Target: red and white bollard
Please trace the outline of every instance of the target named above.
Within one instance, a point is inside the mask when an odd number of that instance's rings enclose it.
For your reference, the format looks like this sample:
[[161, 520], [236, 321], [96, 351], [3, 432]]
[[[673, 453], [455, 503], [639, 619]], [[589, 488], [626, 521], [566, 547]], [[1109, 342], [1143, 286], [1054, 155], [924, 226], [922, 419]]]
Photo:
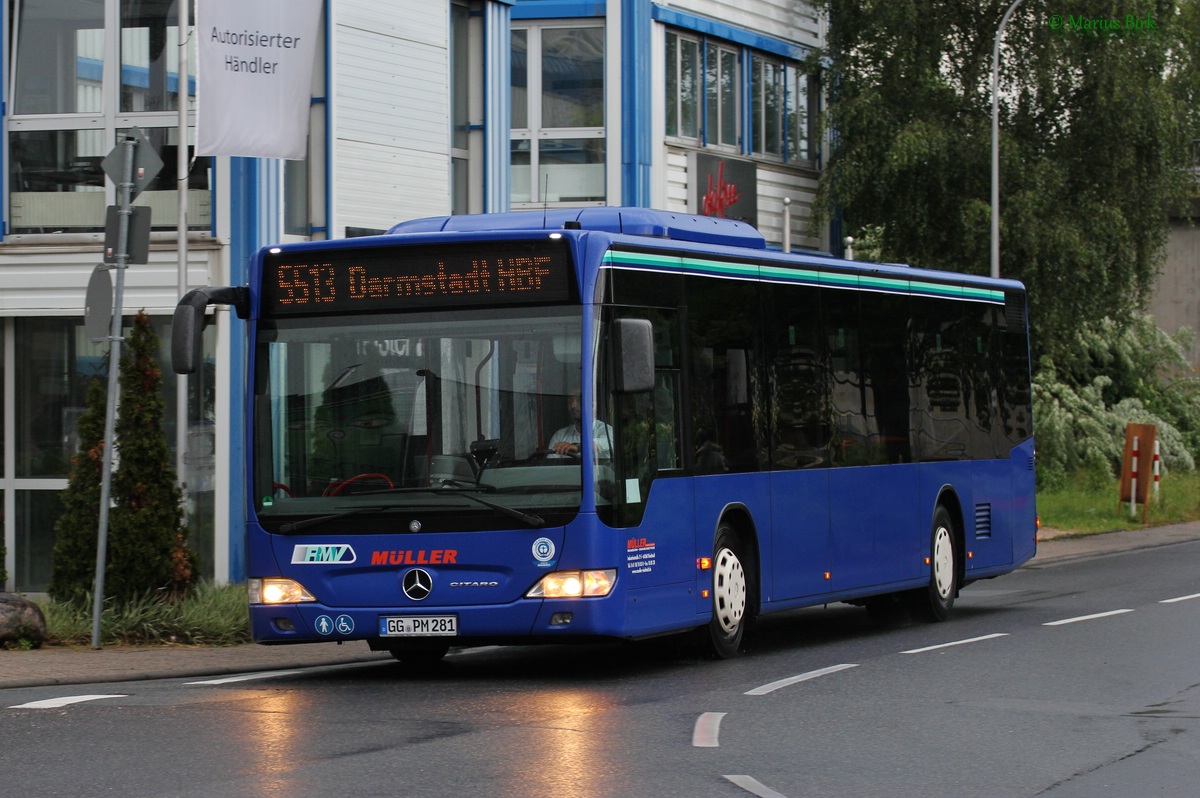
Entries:
[[1159, 488], [1161, 465], [1160, 444], [1156, 439], [1154, 446], [1153, 461], [1153, 496], [1156, 506], [1160, 500]]
[[1131, 479], [1130, 502], [1130, 512], [1131, 518], [1136, 518], [1136, 514], [1138, 499], [1138, 468], [1139, 438], [1135, 436], [1132, 443], [1132, 458]]

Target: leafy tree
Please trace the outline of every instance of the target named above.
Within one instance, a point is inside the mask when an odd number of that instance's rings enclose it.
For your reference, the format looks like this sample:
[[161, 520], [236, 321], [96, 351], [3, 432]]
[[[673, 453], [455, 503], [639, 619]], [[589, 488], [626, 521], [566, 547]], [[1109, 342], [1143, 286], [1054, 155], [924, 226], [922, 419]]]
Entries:
[[103, 457], [107, 390], [103, 380], [95, 377], [88, 386], [85, 408], [78, 421], [77, 432], [80, 449], [72, 456], [67, 489], [61, 493], [62, 512], [55, 524], [56, 541], [53, 552], [53, 568], [48, 590], [53, 599], [65, 602], [86, 603], [93, 592], [99, 522], [99, 512], [103, 473]]
[[121, 359], [119, 412], [116, 427], [119, 461], [112, 480], [113, 507], [110, 515], [108, 548], [109, 556], [105, 594], [125, 604], [151, 591], [161, 591], [168, 595], [178, 595], [191, 583], [195, 560], [186, 543], [181, 491], [177, 483], [172, 455], [163, 426], [165, 410], [161, 394], [162, 370], [155, 358], [159, 341], [144, 310], [135, 316]]
[[[1011, 17], [1000, 54], [1001, 275], [1023, 280], [1029, 288], [1035, 352], [1051, 354], [1060, 365], [1074, 359], [1072, 332], [1080, 322], [1109, 318], [1122, 328], [1145, 303], [1164, 255], [1168, 203], [1182, 203], [1191, 189], [1192, 141], [1197, 135], [1196, 102], [1200, 94], [1200, 4], [1145, 0], [1096, 1], [1028, 0]], [[835, 139], [820, 189], [818, 225], [840, 209], [846, 235], [877, 237], [880, 259], [986, 274], [990, 265], [991, 61], [995, 33], [1011, 0], [825, 0], [829, 19], [830, 107], [826, 122]], [[1126, 16], [1156, 21], [1154, 30], [1082, 28], [1076, 21], [1101, 19], [1126, 21]]]

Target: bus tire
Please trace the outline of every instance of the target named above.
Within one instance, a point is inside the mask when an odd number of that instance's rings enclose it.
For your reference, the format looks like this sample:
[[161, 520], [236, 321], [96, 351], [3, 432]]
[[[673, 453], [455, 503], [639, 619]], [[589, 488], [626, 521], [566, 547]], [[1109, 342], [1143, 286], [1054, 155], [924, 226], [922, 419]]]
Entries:
[[934, 513], [931, 532], [930, 579], [928, 587], [915, 590], [911, 595], [913, 613], [931, 621], [940, 622], [948, 618], [959, 588], [957, 550], [958, 540], [955, 525], [950, 512], [942, 505], [938, 505]]
[[751, 615], [750, 587], [753, 582], [746, 566], [745, 548], [733, 526], [723, 521], [716, 532], [713, 551], [712, 617], [706, 627], [702, 628], [702, 647], [705, 655], [712, 659], [726, 659], [737, 656], [743, 649], [746, 631]]

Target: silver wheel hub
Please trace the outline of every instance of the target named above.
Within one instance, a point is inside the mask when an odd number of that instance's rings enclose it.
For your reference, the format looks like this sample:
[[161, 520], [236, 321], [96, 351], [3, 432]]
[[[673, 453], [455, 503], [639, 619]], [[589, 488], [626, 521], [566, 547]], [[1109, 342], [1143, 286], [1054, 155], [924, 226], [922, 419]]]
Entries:
[[952, 540], [949, 530], [945, 527], [938, 527], [934, 534], [932, 558], [932, 564], [934, 585], [939, 597], [944, 600], [949, 598], [953, 587], [954, 577], [954, 561]]
[[727, 634], [735, 632], [742, 620], [746, 606], [747, 589], [745, 573], [739, 559], [732, 550], [725, 548], [718, 552], [715, 559], [713, 581], [714, 589], [713, 594], [714, 614], [721, 628]]

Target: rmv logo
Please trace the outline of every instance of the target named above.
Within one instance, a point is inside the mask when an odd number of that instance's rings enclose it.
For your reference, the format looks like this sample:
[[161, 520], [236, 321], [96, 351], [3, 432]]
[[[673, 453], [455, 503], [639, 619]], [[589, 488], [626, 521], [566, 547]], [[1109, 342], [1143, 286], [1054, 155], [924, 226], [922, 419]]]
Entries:
[[291, 562], [295, 564], [328, 563], [352, 563], [356, 561], [356, 555], [351, 545], [344, 544], [340, 545], [295, 545]]

